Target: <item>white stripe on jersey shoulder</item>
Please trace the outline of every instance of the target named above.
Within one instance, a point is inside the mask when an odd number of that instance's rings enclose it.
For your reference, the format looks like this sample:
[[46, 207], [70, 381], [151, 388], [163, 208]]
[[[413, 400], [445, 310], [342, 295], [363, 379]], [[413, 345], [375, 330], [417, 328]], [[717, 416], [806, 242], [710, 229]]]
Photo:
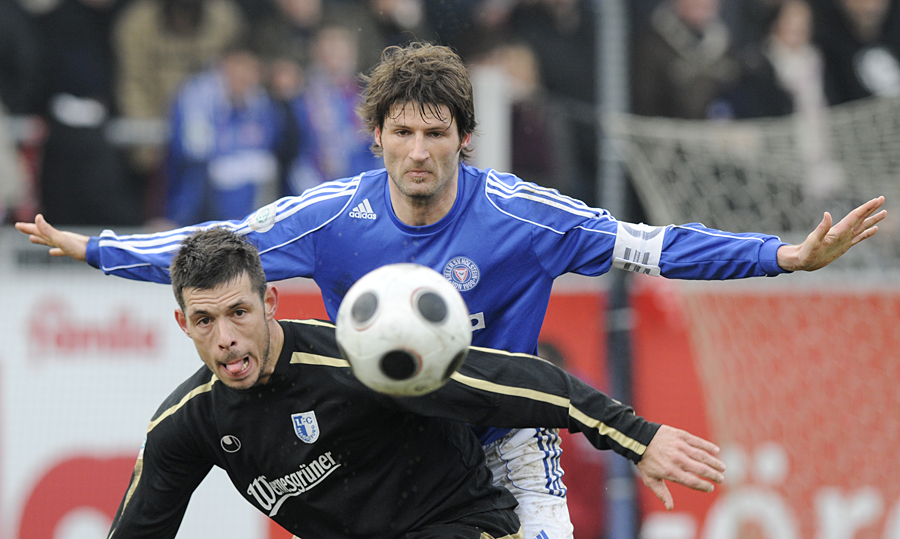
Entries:
[[131, 269], [141, 267], [147, 267], [152, 265], [149, 263], [142, 263], [138, 264], [134, 264], [117, 266], [105, 266], [101, 265], [100, 270], [106, 273]]
[[319, 225], [281, 243], [260, 251], [260, 255], [279, 249], [300, 239], [324, 227], [339, 217], [347, 209], [359, 187], [360, 180], [367, 173], [363, 173], [355, 177], [345, 180], [341, 180], [325, 183], [307, 190], [300, 197], [296, 197], [296, 202], [285, 211], [277, 210], [276, 215], [276, 222], [282, 220], [307, 207], [324, 201], [342, 197], [348, 198], [343, 206], [332, 216], [321, 223]]
[[[292, 364], [302, 364], [348, 368], [350, 367], [349, 362], [345, 359], [302, 352], [293, 352], [290, 362]], [[283, 322], [313, 326], [332, 328], [336, 326], [332, 323], [327, 321], [312, 319], [284, 319]]]
[[176, 412], [188, 402], [192, 399], [197, 396], [211, 391], [214, 385], [219, 379], [214, 373], [209, 382], [196, 387], [188, 393], [176, 404], [167, 409], [149, 424], [147, 431], [148, 433], [154, 429], [159, 423]]
[[710, 236], [739, 240], [744, 240], [757, 241], [765, 244], [766, 239], [756, 237], [742, 236], [727, 232], [708, 229], [704, 230], [682, 225], [676, 225], [669, 225], [665, 228], [674, 228], [686, 230]]
[[315, 319], [282, 319], [281, 321], [285, 322], [308, 325], [314, 326], [331, 328], [335, 328], [334, 323], [327, 321]]
[[176, 251], [184, 239], [195, 232], [216, 227], [226, 227], [236, 231], [238, 225], [232, 222], [215, 222], [202, 226], [190, 226], [164, 232], [149, 234], [124, 235], [120, 236], [109, 230], [105, 230], [99, 235], [98, 246], [103, 247], [113, 247], [123, 250], [148, 254], [155, 254]]
[[[551, 231], [561, 235], [566, 233], [549, 226], [511, 213], [499, 207], [490, 195], [494, 195], [506, 199], [519, 198], [526, 199], [541, 203], [584, 218], [603, 219], [614, 221], [615, 219], [604, 210], [591, 208], [582, 202], [562, 194], [553, 189], [538, 186], [521, 180], [510, 185], [500, 180], [493, 168], [486, 171], [485, 195], [489, 202], [500, 212], [513, 218]], [[595, 232], [603, 232], [589, 229], [583, 229]]]
[[323, 366], [345, 368], [349, 368], [350, 366], [349, 362], [345, 359], [302, 352], [293, 352], [290, 362], [292, 364], [301, 364]]
[[[185, 238], [198, 231], [218, 227], [227, 228], [240, 235], [246, 235], [252, 230], [248, 223], [255, 216], [255, 212], [242, 221], [220, 221], [207, 223], [202, 226], [190, 226], [168, 231], [150, 234], [118, 235], [109, 230], [104, 230], [99, 237], [99, 247], [113, 247], [123, 250], [146, 254], [157, 254], [177, 251]], [[299, 196], [285, 197], [275, 202], [276, 214], [276, 222], [284, 219], [310, 205], [342, 196], [352, 197], [359, 184], [361, 175], [350, 179], [323, 183], [306, 191]], [[145, 264], [134, 266], [126, 266], [122, 268], [141, 266]]]
[[[486, 171], [487, 176], [486, 187], [488, 191], [503, 198], [523, 198], [546, 204], [580, 216], [598, 218], [609, 215], [603, 210], [589, 207], [584, 202], [559, 193], [556, 189], [549, 188], [521, 180], [510, 174], [499, 173], [492, 168]], [[519, 180], [511, 183], [505, 182], [501, 179], [501, 175], [507, 178], [515, 178]]]

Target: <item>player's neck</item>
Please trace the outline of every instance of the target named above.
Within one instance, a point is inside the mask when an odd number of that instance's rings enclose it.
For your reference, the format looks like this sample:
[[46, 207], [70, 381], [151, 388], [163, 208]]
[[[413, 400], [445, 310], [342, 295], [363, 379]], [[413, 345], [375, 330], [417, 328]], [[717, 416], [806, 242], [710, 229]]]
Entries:
[[447, 183], [446, 189], [429, 197], [413, 197], [404, 195], [397, 190], [392, 188], [390, 194], [392, 207], [397, 218], [405, 224], [411, 226], [426, 226], [437, 222], [450, 212], [455, 202], [458, 191], [458, 178]]

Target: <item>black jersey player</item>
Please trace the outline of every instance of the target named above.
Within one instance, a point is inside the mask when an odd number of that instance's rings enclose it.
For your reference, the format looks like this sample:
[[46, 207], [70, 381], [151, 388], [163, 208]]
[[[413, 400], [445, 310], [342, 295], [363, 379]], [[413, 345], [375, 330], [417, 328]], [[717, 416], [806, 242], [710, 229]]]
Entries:
[[637, 463], [642, 473], [708, 490], [723, 478], [724, 465], [711, 454], [718, 450], [713, 444], [682, 431], [648, 422], [626, 407], [536, 356], [473, 348], [465, 364], [447, 385], [432, 394], [414, 398], [394, 398], [368, 390], [351, 375], [348, 363], [339, 356], [331, 323], [314, 321], [276, 321], [278, 290], [267, 284], [255, 248], [231, 232], [217, 228], [194, 234], [185, 241], [172, 264], [172, 283], [179, 306], [175, 316], [206, 364], [168, 397], [152, 419], [128, 489], [113, 522], [110, 538], [174, 538], [192, 493], [213, 466], [222, 467], [245, 499], [285, 528], [303, 539], [353, 537], [478, 538], [521, 537], [512, 494], [493, 484], [480, 443], [465, 422], [482, 425], [563, 427], [584, 433], [598, 449], [612, 449]]

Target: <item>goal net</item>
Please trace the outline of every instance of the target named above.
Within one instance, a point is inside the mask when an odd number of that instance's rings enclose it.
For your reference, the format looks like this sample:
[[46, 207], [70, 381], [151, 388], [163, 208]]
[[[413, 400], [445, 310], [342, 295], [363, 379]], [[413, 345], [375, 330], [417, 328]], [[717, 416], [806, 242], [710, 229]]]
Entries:
[[829, 210], [836, 221], [859, 204], [881, 194], [886, 196], [889, 215], [874, 238], [856, 247], [829, 268], [816, 272], [725, 283], [676, 283], [713, 439], [724, 448], [729, 478], [706, 513], [697, 517], [695, 537], [705, 539], [767, 538], [772, 539], [900, 539], [900, 461], [897, 457], [900, 435], [900, 325], [900, 234], [896, 225], [900, 195], [900, 99], [872, 99], [834, 108], [810, 130], [808, 118], [793, 117], [731, 122], [688, 121], [620, 115], [608, 118], [605, 125], [628, 169], [652, 224], [700, 222], [707, 226], [736, 232], [753, 231], [775, 234], [790, 242], [801, 242]]
[[[653, 225], [700, 222], [707, 226], [735, 232], [754, 231], [780, 235], [785, 241], [800, 242], [818, 223], [827, 209], [836, 221], [859, 204], [878, 195], [886, 195], [888, 209], [900, 202], [900, 99], [870, 99], [832, 108], [821, 119], [798, 116], [771, 119], [736, 121], [687, 121], [620, 114], [607, 117], [605, 128], [621, 155]], [[880, 226], [880, 238], [851, 251], [841, 267], [900, 267], [900, 233], [889, 220]]]
[[704, 287], [699, 283], [680, 286], [680, 296], [689, 327], [695, 365], [704, 393], [711, 429], [729, 467], [722, 495], [703, 520], [701, 539], [735, 539], [748, 536], [748, 528], [757, 528], [756, 537], [771, 539], [876, 539], [900, 537], [900, 488], [895, 479], [900, 470], [897, 449], [900, 439], [900, 415], [893, 412], [900, 404], [900, 330], [900, 288], [852, 286], [827, 290], [817, 285], [798, 284], [800, 276], [790, 276], [784, 284], [762, 286], [732, 283]]

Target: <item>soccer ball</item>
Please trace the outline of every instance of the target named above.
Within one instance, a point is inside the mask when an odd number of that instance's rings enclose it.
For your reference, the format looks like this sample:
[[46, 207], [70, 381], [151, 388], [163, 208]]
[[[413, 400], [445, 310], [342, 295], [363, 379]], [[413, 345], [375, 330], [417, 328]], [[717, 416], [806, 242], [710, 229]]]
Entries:
[[365, 275], [352, 286], [345, 296], [338, 311], [336, 323], [336, 338], [341, 353], [349, 361], [353, 374], [364, 384], [375, 391], [398, 396], [417, 396], [433, 391], [444, 385], [465, 360], [471, 340], [471, 325], [467, 306], [458, 291], [440, 274], [428, 267], [407, 263], [383, 266]]

